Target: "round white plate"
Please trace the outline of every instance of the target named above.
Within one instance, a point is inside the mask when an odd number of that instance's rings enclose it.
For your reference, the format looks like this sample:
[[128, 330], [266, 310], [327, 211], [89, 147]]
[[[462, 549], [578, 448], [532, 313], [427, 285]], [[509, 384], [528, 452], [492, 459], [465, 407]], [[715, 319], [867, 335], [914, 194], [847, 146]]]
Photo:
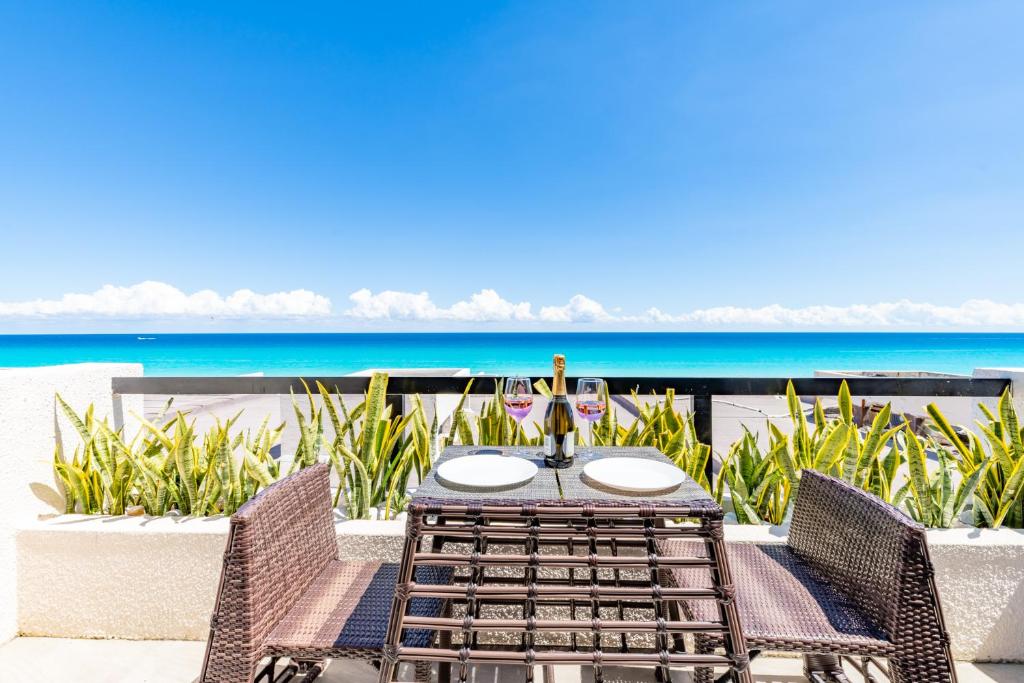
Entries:
[[539, 468], [533, 463], [518, 457], [489, 454], [482, 454], [454, 458], [443, 463], [438, 467], [437, 476], [445, 483], [468, 488], [487, 489], [505, 488], [522, 484], [532, 480]]
[[597, 483], [610, 488], [632, 492], [651, 492], [671, 489], [680, 485], [686, 478], [685, 473], [676, 466], [662, 462], [637, 458], [610, 457], [591, 461], [584, 466], [583, 474]]

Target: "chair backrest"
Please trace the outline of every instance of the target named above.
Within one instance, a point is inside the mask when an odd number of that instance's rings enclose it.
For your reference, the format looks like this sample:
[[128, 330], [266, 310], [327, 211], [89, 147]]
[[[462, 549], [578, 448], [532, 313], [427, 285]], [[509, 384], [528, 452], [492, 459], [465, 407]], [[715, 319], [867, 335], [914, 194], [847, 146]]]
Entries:
[[313, 580], [338, 553], [329, 483], [329, 470], [327, 464], [318, 464], [291, 475], [271, 485], [246, 503], [231, 518], [230, 531], [205, 660], [200, 682], [239, 683], [252, 681], [267, 636]]
[[804, 470], [801, 475], [788, 541], [792, 550], [815, 568], [838, 590], [867, 614], [898, 647], [933, 651], [937, 669], [949, 665], [949, 649], [938, 595], [935, 589], [933, 567], [928, 553], [925, 529], [894, 507], [867, 492], [842, 481], [811, 470]]

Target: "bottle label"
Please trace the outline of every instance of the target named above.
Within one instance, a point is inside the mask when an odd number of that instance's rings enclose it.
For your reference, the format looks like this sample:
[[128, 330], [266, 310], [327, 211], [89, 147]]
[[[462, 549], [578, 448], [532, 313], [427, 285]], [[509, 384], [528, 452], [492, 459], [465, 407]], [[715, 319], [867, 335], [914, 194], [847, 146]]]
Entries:
[[[566, 432], [563, 442], [563, 448], [566, 458], [570, 459], [574, 457], [575, 438], [574, 431]], [[544, 453], [548, 456], [554, 456], [556, 449], [556, 442], [553, 434], [546, 434], [544, 444]]]

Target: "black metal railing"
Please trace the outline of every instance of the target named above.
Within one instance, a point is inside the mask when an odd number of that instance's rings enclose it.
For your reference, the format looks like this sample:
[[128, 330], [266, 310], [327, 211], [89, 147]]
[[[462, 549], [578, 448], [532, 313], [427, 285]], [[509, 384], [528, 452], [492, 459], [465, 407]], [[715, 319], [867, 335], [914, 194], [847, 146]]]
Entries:
[[[112, 379], [112, 390], [115, 395], [285, 395], [291, 392], [304, 392], [303, 379], [312, 388], [317, 381], [340, 393], [354, 395], [367, 391], [370, 378], [363, 376], [330, 377], [120, 377]], [[673, 389], [678, 397], [691, 396], [696, 438], [712, 446], [713, 396], [769, 396], [785, 394], [790, 378], [678, 377], [605, 377], [611, 395], [628, 395], [632, 390], [642, 394], [664, 394], [667, 389]], [[849, 377], [792, 378], [794, 389], [801, 396], [836, 396], [843, 381], [847, 382], [852, 395], [858, 397], [956, 397], [989, 398], [1000, 396], [1010, 384], [1009, 379], [953, 377]], [[388, 400], [397, 415], [403, 410], [404, 395], [461, 394], [472, 380], [471, 395], [487, 395], [493, 393], [495, 376], [476, 375], [471, 377], [435, 376], [392, 376], [388, 382]], [[571, 394], [575, 389], [577, 378], [567, 378], [567, 388]]]

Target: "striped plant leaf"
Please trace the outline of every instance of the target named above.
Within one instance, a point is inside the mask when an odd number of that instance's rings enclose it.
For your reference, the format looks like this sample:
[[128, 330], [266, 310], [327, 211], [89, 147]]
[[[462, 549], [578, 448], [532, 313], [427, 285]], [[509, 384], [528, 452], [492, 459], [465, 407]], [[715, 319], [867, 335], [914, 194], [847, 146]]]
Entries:
[[848, 385], [846, 380], [842, 380], [838, 394], [838, 405], [842, 422], [849, 425], [853, 425], [853, 412], [852, 399]]

